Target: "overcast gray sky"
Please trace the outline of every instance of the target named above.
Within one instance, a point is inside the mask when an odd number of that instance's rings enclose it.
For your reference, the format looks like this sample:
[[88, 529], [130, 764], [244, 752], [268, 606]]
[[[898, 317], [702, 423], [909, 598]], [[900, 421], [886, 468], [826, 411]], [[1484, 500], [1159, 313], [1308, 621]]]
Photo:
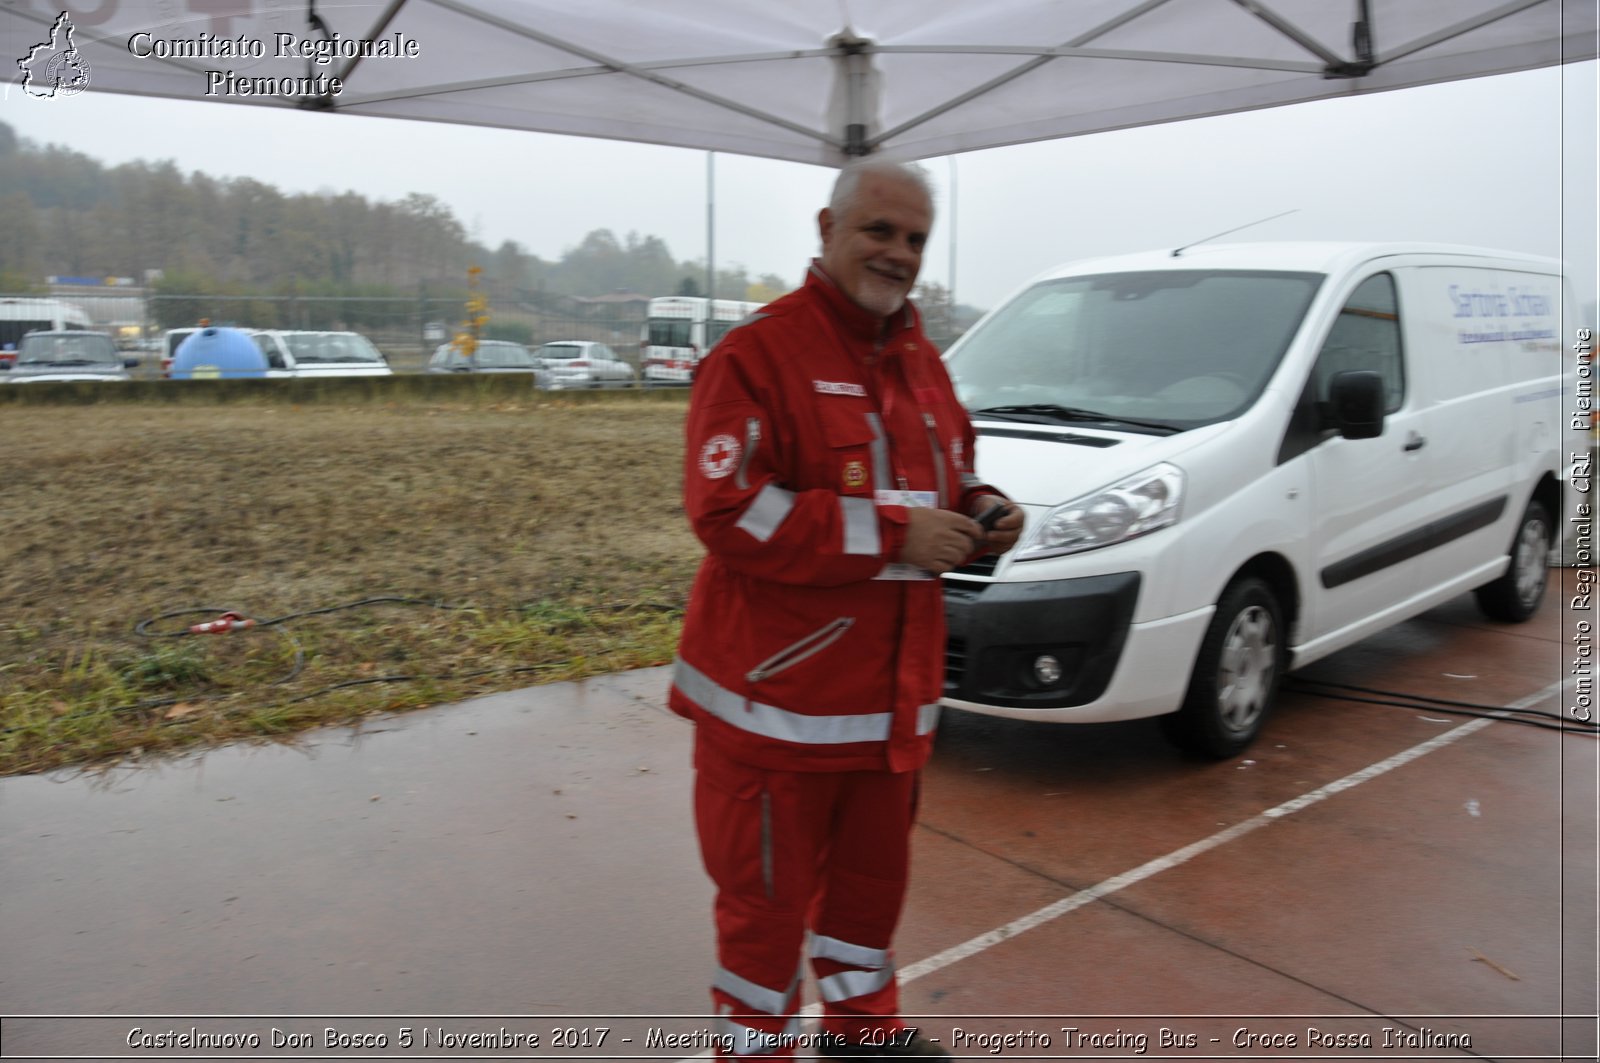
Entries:
[[[1566, 258], [1580, 306], [1596, 299], [1596, 64], [1588, 63], [1031, 144], [925, 161], [939, 189], [941, 211], [923, 276], [949, 284], [954, 237], [957, 298], [986, 308], [1043, 269], [1077, 258], [1182, 244], [1286, 210], [1297, 213], [1241, 232], [1234, 239], [1422, 239], [1506, 248]], [[428, 192], [450, 206], [476, 239], [492, 247], [508, 239], [545, 258], [555, 258], [596, 227], [663, 237], [677, 259], [700, 258], [706, 252], [706, 152], [590, 139], [88, 92], [44, 105], [12, 86], [0, 98], [0, 118], [29, 140], [64, 145], [105, 163], [172, 158], [185, 172], [252, 177], [287, 191], [352, 190], [375, 201]], [[795, 281], [817, 248], [814, 216], [831, 186], [832, 170], [718, 153], [715, 157], [715, 259]]]

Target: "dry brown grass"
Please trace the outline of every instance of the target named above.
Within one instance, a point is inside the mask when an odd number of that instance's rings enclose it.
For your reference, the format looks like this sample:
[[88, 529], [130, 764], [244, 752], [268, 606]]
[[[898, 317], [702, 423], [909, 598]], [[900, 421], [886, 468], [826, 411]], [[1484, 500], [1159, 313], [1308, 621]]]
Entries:
[[[0, 772], [11, 773], [208, 740], [281, 733], [374, 712], [417, 707], [515, 686], [668, 660], [698, 548], [679, 506], [682, 403], [472, 400], [446, 403], [424, 399], [365, 405], [109, 405], [13, 406], [0, 411], [7, 451], [0, 507]], [[227, 608], [264, 620], [389, 595], [470, 609], [386, 601], [222, 635], [165, 637], [214, 613], [155, 618], [180, 609]]]

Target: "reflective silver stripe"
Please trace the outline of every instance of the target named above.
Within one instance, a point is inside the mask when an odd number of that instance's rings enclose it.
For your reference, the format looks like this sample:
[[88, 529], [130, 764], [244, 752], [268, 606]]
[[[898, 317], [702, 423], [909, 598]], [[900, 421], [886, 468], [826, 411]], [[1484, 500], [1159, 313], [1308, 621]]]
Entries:
[[722, 687], [680, 658], [675, 661], [673, 685], [708, 713], [741, 730], [764, 737], [810, 745], [838, 744], [888, 740], [892, 718], [890, 712], [844, 716], [809, 716], [753, 701]]
[[714, 988], [733, 996], [755, 1010], [777, 1016], [787, 1013], [792, 990], [772, 990], [756, 984], [724, 968], [719, 968], [712, 983]]
[[851, 555], [879, 556], [881, 547], [876, 506], [872, 499], [840, 496], [839, 503], [843, 528], [843, 553]]
[[970, 490], [982, 485], [983, 481], [974, 474], [970, 472], [963, 472], [960, 478], [961, 484], [964, 490]]
[[761, 438], [761, 424], [758, 418], [752, 417], [746, 419], [745, 446], [735, 476], [735, 484], [741, 490], [749, 489], [748, 470]]
[[894, 969], [890, 967], [878, 970], [849, 971], [819, 979], [818, 989], [823, 1001], [831, 1003], [837, 1003], [872, 993], [890, 984], [894, 977]]
[[867, 413], [866, 418], [874, 436], [869, 446], [869, 453], [871, 458], [875, 490], [883, 490], [891, 488], [894, 484], [889, 459], [889, 450], [880, 415], [876, 413]]
[[750, 314], [731, 325], [727, 332], [712, 346], [713, 351], [733, 331], [763, 320], [771, 315], [757, 311]]
[[797, 1014], [787, 1023], [782, 1031], [776, 1034], [764, 1032], [742, 1024], [724, 1016], [719, 1018], [719, 1034], [732, 1054], [739, 1056], [764, 1056], [794, 1044], [801, 1031], [801, 1018]]
[[940, 718], [942, 707], [940, 703], [932, 703], [921, 706], [918, 711], [917, 734], [922, 735], [929, 734], [935, 730]]
[[792, 492], [771, 484], [766, 484], [747, 507], [736, 526], [761, 542], [769, 541], [794, 507], [794, 496]]
[[829, 959], [859, 967], [877, 969], [890, 966], [890, 954], [888, 949], [875, 949], [846, 942], [839, 939], [820, 935], [813, 935], [810, 945], [810, 954], [813, 959]]

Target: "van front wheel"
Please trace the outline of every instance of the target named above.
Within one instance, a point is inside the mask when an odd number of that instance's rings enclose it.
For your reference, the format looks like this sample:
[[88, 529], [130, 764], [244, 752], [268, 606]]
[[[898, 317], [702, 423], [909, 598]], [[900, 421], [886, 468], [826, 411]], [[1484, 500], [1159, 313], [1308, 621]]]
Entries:
[[1254, 741], [1273, 703], [1286, 660], [1281, 608], [1271, 588], [1261, 579], [1247, 577], [1234, 581], [1223, 593], [1200, 648], [1185, 700], [1178, 712], [1160, 718], [1166, 737], [1184, 750], [1219, 759], [1238, 754]]
[[1547, 579], [1547, 558], [1551, 541], [1551, 521], [1542, 503], [1536, 500], [1529, 502], [1511, 547], [1508, 569], [1498, 578], [1474, 591], [1480, 610], [1490, 619], [1511, 623], [1521, 623], [1532, 617], [1542, 601]]

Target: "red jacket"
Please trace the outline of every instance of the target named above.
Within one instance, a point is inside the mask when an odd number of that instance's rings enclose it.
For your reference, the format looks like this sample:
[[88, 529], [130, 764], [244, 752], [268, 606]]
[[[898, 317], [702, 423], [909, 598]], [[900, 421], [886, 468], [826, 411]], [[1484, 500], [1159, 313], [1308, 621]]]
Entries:
[[668, 703], [696, 722], [707, 740], [744, 762], [776, 770], [912, 770], [930, 754], [943, 678], [945, 627], [940, 580], [884, 578], [905, 541], [907, 496], [878, 493], [908, 490], [947, 509], [968, 513], [974, 494], [993, 492], [970, 475], [975, 435], [912, 305], [895, 314], [885, 337], [877, 318], [853, 304], [814, 263], [804, 286], [768, 306], [728, 334], [699, 367], [686, 426], [685, 509], [707, 552], [693, 586]]

